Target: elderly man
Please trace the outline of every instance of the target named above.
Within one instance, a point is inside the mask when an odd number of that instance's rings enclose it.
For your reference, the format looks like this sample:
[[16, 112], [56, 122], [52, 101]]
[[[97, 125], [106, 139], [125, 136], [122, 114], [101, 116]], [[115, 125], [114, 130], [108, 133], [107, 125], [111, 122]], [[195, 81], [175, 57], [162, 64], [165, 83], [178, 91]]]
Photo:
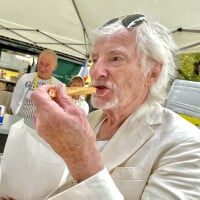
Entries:
[[92, 86], [96, 87], [96, 93], [92, 95], [92, 105], [99, 109], [89, 114], [87, 119], [80, 108], [73, 103], [66, 93], [64, 86], [58, 87], [56, 100], [52, 101], [47, 92], [51, 86], [44, 86], [33, 92], [31, 97], [37, 110], [36, 129], [41, 137], [45, 139], [62, 158], [68, 167], [70, 174], [64, 185], [55, 191], [49, 199], [54, 200], [58, 199], [105, 200], [131, 200], [168, 199], [172, 200], [185, 199], [200, 199], [200, 130], [170, 110], [161, 106], [166, 96], [168, 85], [175, 74], [175, 67], [174, 58], [176, 47], [167, 29], [159, 24], [150, 22], [142, 15], [136, 14], [113, 19], [100, 28], [92, 52], [93, 65], [90, 71]]
[[57, 65], [57, 56], [55, 52], [51, 50], [45, 50], [40, 53], [38, 60], [37, 67], [37, 72], [29, 73], [23, 75], [18, 81], [14, 90], [11, 101], [11, 109], [13, 113], [24, 117], [32, 118], [34, 113], [34, 107], [31, 100], [30, 99], [30, 95], [34, 89], [36, 89], [41, 86], [45, 84], [50, 84], [56, 86], [57, 86], [62, 83], [59, 80], [52, 76], [53, 71], [56, 69]]

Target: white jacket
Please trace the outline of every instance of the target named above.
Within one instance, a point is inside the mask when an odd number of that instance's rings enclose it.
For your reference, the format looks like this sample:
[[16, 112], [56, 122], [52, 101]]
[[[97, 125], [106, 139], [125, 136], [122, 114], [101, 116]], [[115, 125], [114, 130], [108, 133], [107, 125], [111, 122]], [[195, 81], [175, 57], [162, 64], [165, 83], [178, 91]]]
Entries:
[[[133, 114], [122, 124], [120, 128], [102, 151], [103, 160], [106, 167], [104, 170], [84, 181], [67, 189], [67, 184], [57, 191], [58, 194], [50, 198], [52, 200], [60, 200], [64, 199], [77, 200], [119, 200], [123, 199], [128, 200], [200, 200], [200, 130], [173, 112], [158, 105], [154, 105], [145, 115], [135, 120]], [[95, 111], [89, 114], [88, 118], [93, 128], [101, 121], [103, 116], [101, 111]]]

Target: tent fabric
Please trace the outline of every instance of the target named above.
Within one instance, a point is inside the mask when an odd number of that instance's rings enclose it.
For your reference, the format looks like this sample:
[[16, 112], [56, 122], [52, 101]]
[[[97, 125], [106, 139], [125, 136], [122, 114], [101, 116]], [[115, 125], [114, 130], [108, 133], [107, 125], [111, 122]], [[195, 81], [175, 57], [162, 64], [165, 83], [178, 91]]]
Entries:
[[81, 58], [87, 58], [90, 51], [92, 36], [91, 31], [103, 24], [107, 20], [117, 16], [136, 13], [141, 13], [161, 23], [167, 27], [172, 31], [178, 45], [182, 52], [200, 52], [200, 11], [199, 13], [200, 4], [200, 0], [150, 0], [126, 0], [122, 1], [116, 0], [63, 0], [53, 1], [43, 0], [41, 1], [37, 0], [33, 1], [29, 0], [19, 0], [15, 1], [11, 0], [0, 0], [0, 36], [3, 36], [26, 42], [47, 48], [50, 48], [63, 53]]

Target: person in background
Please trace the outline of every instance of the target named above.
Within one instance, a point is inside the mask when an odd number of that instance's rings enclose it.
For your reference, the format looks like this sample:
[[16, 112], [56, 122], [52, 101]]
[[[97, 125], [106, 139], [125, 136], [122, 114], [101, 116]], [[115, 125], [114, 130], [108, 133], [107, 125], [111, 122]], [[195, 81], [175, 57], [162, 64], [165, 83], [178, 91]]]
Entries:
[[[85, 99], [86, 98], [80, 95], [73, 95], [72, 97], [75, 103], [78, 105], [85, 111], [86, 115], [89, 113], [89, 106]], [[81, 76], [77, 75], [73, 77], [72, 77], [70, 82], [70, 86], [73, 87], [84, 87], [85, 83], [84, 79]]]
[[[175, 113], [162, 106], [167, 94], [168, 85], [175, 76], [176, 67], [175, 58], [177, 48], [168, 29], [158, 23], [150, 22], [144, 15], [134, 14], [113, 19], [100, 28], [92, 52], [93, 65], [90, 70], [91, 85], [96, 88], [96, 93], [91, 96], [92, 105], [99, 109], [91, 113], [86, 117], [81, 108], [74, 104], [70, 97], [66, 93], [65, 85], [57, 86], [57, 98], [53, 102], [49, 96], [48, 91], [52, 86], [46, 85], [39, 88], [32, 93], [31, 98], [36, 108], [35, 127], [39, 135], [51, 145], [55, 152], [60, 155], [67, 165], [70, 175], [66, 180], [66, 183], [54, 192], [51, 200], [63, 199], [100, 200], [156, 200], [177, 200], [200, 199], [200, 130], [196, 127]], [[60, 119], [55, 122], [55, 118]]]
[[40, 53], [38, 60], [37, 67], [37, 72], [29, 73], [24, 74], [18, 81], [14, 89], [11, 101], [10, 107], [12, 111], [13, 114], [18, 115], [29, 118], [32, 118], [34, 113], [34, 107], [30, 98], [32, 91], [45, 84], [48, 84], [56, 86], [62, 83], [59, 80], [52, 76], [53, 71], [56, 69], [57, 65], [57, 57], [56, 53], [52, 50], [45, 50]]

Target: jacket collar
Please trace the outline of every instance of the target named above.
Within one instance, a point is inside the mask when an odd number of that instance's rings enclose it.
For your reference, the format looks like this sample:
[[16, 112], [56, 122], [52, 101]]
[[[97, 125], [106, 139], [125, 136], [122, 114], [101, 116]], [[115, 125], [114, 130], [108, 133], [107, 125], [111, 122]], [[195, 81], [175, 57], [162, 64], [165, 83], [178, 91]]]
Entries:
[[[142, 106], [138, 112], [133, 114], [129, 116], [126, 120], [107, 144], [102, 152], [102, 157], [105, 165], [109, 171], [110, 171], [124, 162], [132, 155], [145, 143], [153, 136], [154, 132], [152, 126], [162, 123], [162, 119], [161, 117], [163, 108], [159, 104], [147, 105], [147, 104]], [[96, 114], [92, 113], [93, 117], [90, 116], [89, 122], [92, 118], [91, 125], [93, 129], [104, 117], [102, 111], [96, 111]]]

